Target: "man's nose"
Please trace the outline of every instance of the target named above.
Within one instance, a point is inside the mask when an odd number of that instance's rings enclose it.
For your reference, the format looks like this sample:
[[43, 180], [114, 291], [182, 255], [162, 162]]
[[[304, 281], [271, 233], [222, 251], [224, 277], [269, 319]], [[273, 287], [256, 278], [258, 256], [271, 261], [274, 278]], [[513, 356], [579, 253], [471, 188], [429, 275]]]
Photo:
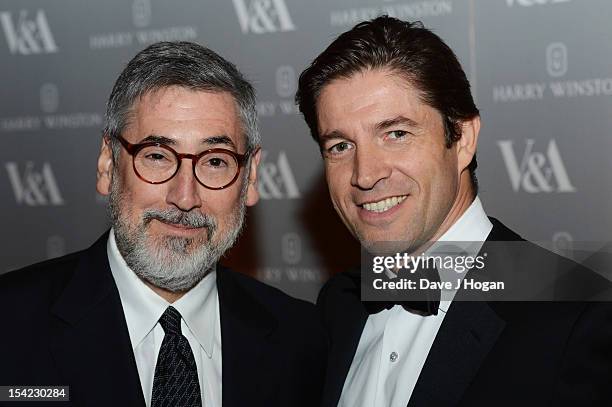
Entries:
[[172, 179], [168, 181], [169, 187], [166, 199], [167, 203], [175, 206], [182, 211], [189, 211], [195, 208], [201, 207], [202, 201], [199, 193], [202, 187], [195, 177], [190, 161], [186, 160], [181, 165], [177, 173]]
[[353, 170], [351, 180], [353, 186], [363, 190], [368, 190], [373, 188], [378, 182], [387, 178], [391, 175], [391, 167], [388, 163], [388, 158], [376, 151], [376, 148], [370, 148], [364, 146], [361, 148], [357, 147], [356, 151], [353, 158]]

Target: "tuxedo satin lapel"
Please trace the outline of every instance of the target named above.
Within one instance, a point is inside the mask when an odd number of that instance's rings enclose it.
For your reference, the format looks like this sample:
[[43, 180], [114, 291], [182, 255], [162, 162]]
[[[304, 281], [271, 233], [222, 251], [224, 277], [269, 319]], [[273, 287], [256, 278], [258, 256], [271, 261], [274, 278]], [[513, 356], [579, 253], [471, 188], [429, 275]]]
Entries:
[[340, 287], [334, 292], [329, 294], [329, 302], [326, 313], [330, 314], [327, 325], [330, 339], [330, 347], [322, 407], [335, 407], [340, 399], [344, 383], [359, 343], [360, 338], [368, 316], [367, 312], [360, 300], [359, 285], [359, 275], [355, 273], [344, 273], [342, 278], [346, 279]]
[[[408, 406], [456, 406], [460, 401], [463, 394], [471, 382], [505, 326], [505, 322], [482, 297], [476, 298], [467, 293], [460, 291], [456, 297], [472, 297], [472, 301], [453, 301], [433, 343], [410, 400]], [[522, 240], [520, 236], [510, 230], [495, 218], [490, 218], [493, 227], [480, 253], [490, 252], [488, 242], [513, 241]], [[469, 272], [467, 277], [478, 279], [478, 274], [487, 274], [487, 267], [491, 273], [491, 264], [508, 264], [512, 260], [503, 248], [496, 246], [494, 256], [489, 256], [485, 264], [486, 268], [476, 273]]]
[[524, 240], [521, 236], [505, 226], [505, 225], [495, 218], [489, 216], [489, 219], [493, 225], [493, 227], [487, 238], [487, 242], [496, 241], [520, 241]]
[[51, 324], [51, 352], [62, 377], [71, 385], [71, 400], [80, 405], [97, 406], [124, 405], [136, 406], [145, 405], [128, 331], [118, 291], [111, 274], [106, 253], [106, 241], [109, 234], [105, 234], [89, 249], [82, 256], [72, 277], [62, 295], [54, 305], [51, 312], [56, 318]]
[[281, 358], [274, 355], [274, 331], [277, 325], [276, 319], [248, 292], [235, 280], [234, 272], [223, 268], [219, 266], [217, 274], [217, 283], [219, 299], [221, 328], [222, 354], [222, 406], [227, 407], [254, 406], [266, 406], [275, 404], [274, 399], [273, 387], [268, 384], [260, 385], [265, 376], [262, 372], [280, 371], [281, 367], [276, 365]]
[[435, 339], [408, 404], [409, 407], [425, 406], [448, 407], [458, 405], [464, 392], [469, 385], [505, 326], [505, 322], [484, 302], [453, 302]]

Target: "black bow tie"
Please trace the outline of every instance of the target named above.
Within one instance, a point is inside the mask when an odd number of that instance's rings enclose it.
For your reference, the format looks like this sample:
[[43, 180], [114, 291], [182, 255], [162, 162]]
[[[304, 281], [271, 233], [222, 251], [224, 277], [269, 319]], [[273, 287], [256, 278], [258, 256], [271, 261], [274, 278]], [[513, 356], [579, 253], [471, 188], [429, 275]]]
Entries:
[[412, 312], [416, 311], [425, 315], [426, 316], [437, 315], [439, 306], [439, 300], [431, 300], [427, 301], [372, 301], [362, 302], [366, 310], [370, 315], [378, 313], [386, 309], [391, 309], [393, 306], [398, 305], [402, 306], [406, 310]]
[[[441, 293], [439, 289], [435, 290], [429, 289], [424, 290], [416, 290], [414, 294], [416, 298], [412, 297], [409, 301], [395, 300], [392, 298], [386, 301], [364, 301], [363, 303], [366, 310], [370, 315], [378, 313], [385, 309], [390, 309], [396, 305], [402, 306], [405, 310], [422, 314], [426, 316], [437, 315], [439, 306]], [[426, 278], [431, 282], [440, 282], [440, 277], [437, 270], [434, 267], [426, 269], [419, 269], [414, 273], [399, 273], [397, 277], [402, 277], [417, 280], [420, 278]]]

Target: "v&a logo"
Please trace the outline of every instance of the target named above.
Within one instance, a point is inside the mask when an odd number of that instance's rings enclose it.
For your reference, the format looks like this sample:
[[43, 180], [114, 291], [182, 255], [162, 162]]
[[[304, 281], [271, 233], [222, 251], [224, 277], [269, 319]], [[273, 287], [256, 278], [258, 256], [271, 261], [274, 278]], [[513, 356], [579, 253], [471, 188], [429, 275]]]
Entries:
[[263, 150], [259, 171], [259, 193], [262, 199], [293, 199], [300, 198], [300, 193], [285, 152], [281, 151], [276, 162], [271, 162], [267, 161], [267, 152]]
[[43, 10], [38, 10], [32, 18], [28, 18], [28, 10], [20, 10], [14, 20], [10, 12], [0, 12], [0, 22], [2, 26], [10, 52], [14, 54], [28, 55], [39, 54], [54, 53], [58, 52], [58, 48], [51, 31], [45, 14]]
[[49, 163], [45, 162], [40, 171], [36, 171], [33, 162], [30, 161], [25, 164], [25, 170], [20, 174], [17, 162], [10, 162], [6, 163], [6, 167], [15, 196], [16, 202], [21, 205], [32, 206], [60, 206], [66, 204], [62, 197], [55, 178]]
[[246, 34], [250, 32], [257, 34], [293, 31], [296, 29], [284, 0], [232, 0], [237, 14], [242, 33]]
[[520, 162], [520, 164], [515, 154], [512, 140], [507, 140], [498, 142], [506, 168], [509, 174], [512, 187], [515, 192], [522, 190], [529, 193], [552, 192], [577, 192], [571, 182], [562, 160], [556, 143], [554, 139], [549, 142], [546, 153], [532, 151], [536, 141], [532, 139], [526, 139], [526, 147]]

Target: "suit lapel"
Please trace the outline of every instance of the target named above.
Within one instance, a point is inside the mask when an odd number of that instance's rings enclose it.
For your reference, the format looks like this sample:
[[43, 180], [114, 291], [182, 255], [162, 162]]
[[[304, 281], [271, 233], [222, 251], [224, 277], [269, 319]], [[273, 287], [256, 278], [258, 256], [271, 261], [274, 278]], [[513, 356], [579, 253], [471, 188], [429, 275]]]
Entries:
[[222, 403], [223, 407], [254, 406], [274, 405], [273, 386], [259, 384], [268, 376], [264, 372], [278, 371], [279, 367], [274, 362], [280, 359], [272, 353], [274, 339], [272, 334], [277, 324], [276, 320], [245, 288], [240, 285], [232, 271], [219, 267], [217, 274], [217, 283], [219, 299], [221, 328], [222, 354]]
[[510, 229], [505, 226], [505, 225], [495, 218], [489, 216], [489, 219], [493, 225], [493, 227], [486, 241], [488, 242], [499, 241], [523, 241], [524, 239], [519, 235]]
[[89, 249], [84, 252], [71, 279], [67, 284], [66, 288], [51, 310], [54, 317], [51, 323], [51, 352], [63, 379], [71, 385], [71, 399], [81, 404], [95, 406], [124, 405], [144, 406], [144, 399], [125, 319], [118, 291], [111, 274], [106, 253], [106, 243], [108, 234], [105, 234]]
[[358, 273], [348, 272], [343, 275], [346, 279], [342, 287], [330, 300], [334, 304], [326, 310], [334, 314], [329, 320], [334, 322], [327, 324], [330, 340], [330, 347], [322, 407], [334, 407], [338, 404], [343, 388], [346, 377], [348, 373], [360, 340], [368, 315], [360, 300], [359, 285], [360, 277]]
[[465, 390], [468, 387], [483, 361], [495, 343], [506, 323], [484, 302], [453, 302], [447, 313], [429, 353], [409, 402], [408, 406], [414, 406], [433, 405], [442, 407], [458, 405]]
[[[434, 405], [439, 406], [454, 406], [458, 405], [465, 391], [472, 381], [488, 353], [494, 345], [505, 326], [505, 322], [483, 298], [475, 298], [470, 294], [460, 291], [456, 297], [471, 297], [471, 301], [453, 301], [434, 341], [409, 402], [408, 406]], [[521, 240], [521, 238], [496, 219], [490, 217], [493, 227], [480, 252], [492, 254], [488, 247], [487, 242]], [[504, 257], [505, 253], [496, 246], [496, 258], [488, 257], [487, 264], [508, 264], [511, 259], [499, 260], [500, 256]], [[467, 274], [471, 277], [478, 279], [478, 274], [487, 275], [486, 268], [475, 274]]]

